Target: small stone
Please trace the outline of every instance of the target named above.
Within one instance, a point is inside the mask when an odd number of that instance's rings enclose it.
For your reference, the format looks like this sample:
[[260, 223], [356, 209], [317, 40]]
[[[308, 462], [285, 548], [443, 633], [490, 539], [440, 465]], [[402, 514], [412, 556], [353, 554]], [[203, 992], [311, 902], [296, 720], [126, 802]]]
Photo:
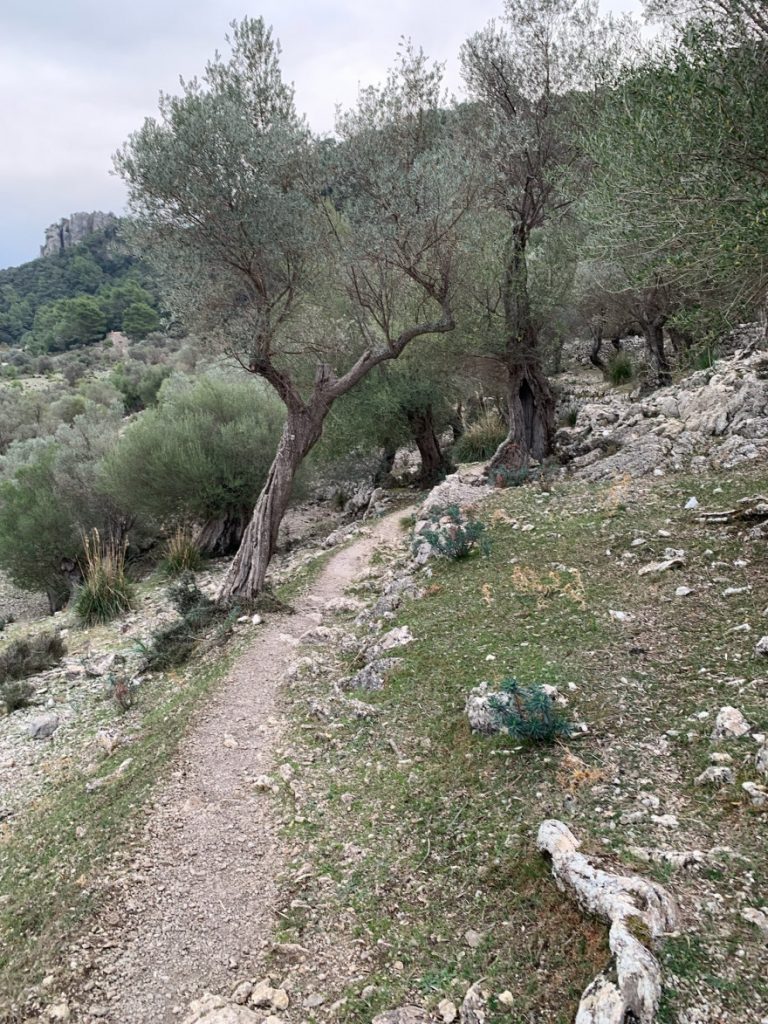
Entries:
[[509, 990], [506, 990], [497, 996], [497, 1001], [502, 1005], [510, 1009], [514, 1004], [514, 998], [512, 994]]
[[676, 816], [671, 814], [666, 814], [664, 815], [651, 815], [650, 819], [653, 823], [662, 827], [673, 829], [678, 828], [679, 822]]
[[731, 706], [724, 706], [719, 711], [716, 719], [714, 728], [711, 735], [712, 739], [719, 739], [738, 738], [749, 732], [750, 728], [749, 724], [739, 710]]
[[626, 612], [618, 610], [609, 610], [609, 617], [615, 621], [622, 622], [630, 622], [635, 617]]
[[733, 759], [731, 755], [725, 752], [714, 752], [709, 755], [709, 760], [712, 765], [727, 765], [732, 763]]
[[699, 502], [693, 495], [687, 501], [684, 506], [685, 510], [696, 510], [699, 506]]
[[223, 739], [223, 746], [229, 749], [236, 749], [239, 745], [235, 737], [229, 733], [225, 733]]
[[247, 981], [243, 981], [235, 988], [232, 994], [232, 1000], [236, 1003], [241, 1005], [245, 1004], [253, 991], [253, 987], [251, 983]]
[[305, 998], [303, 1002], [303, 1007], [306, 1009], [312, 1009], [317, 1008], [324, 1004], [326, 1000], [322, 994], [316, 993], [312, 993]]
[[753, 782], [744, 782], [741, 787], [748, 795], [753, 806], [762, 807], [768, 803], [768, 790], [764, 787]]
[[250, 1004], [258, 1008], [264, 1007], [264, 1008], [272, 1006], [273, 990], [268, 980], [261, 980], [252, 990], [249, 1000]]
[[732, 785], [735, 781], [735, 777], [732, 769], [726, 766], [711, 765], [695, 779], [695, 784], [699, 786], [704, 785]]
[[755, 767], [757, 772], [768, 778], [768, 745], [763, 745], [757, 752], [755, 763]]
[[453, 1024], [458, 1015], [458, 1011], [454, 1003], [448, 999], [443, 999], [438, 1003], [437, 1010], [439, 1015], [444, 1024]]
[[26, 725], [26, 731], [31, 738], [37, 740], [43, 740], [49, 738], [56, 732], [60, 725], [60, 721], [57, 715], [53, 714], [48, 714], [32, 718]]
[[50, 1006], [47, 1011], [49, 1020], [53, 1021], [68, 1022], [70, 1019], [70, 1010], [68, 1004], [65, 1002], [61, 1002]]
[[745, 908], [741, 913], [742, 919], [753, 924], [760, 929], [764, 936], [768, 939], [768, 915], [762, 911], [755, 908]]
[[484, 936], [479, 932], [473, 929], [470, 929], [465, 932], [464, 937], [466, 943], [470, 948], [475, 949], [479, 947]]
[[275, 1010], [282, 1011], [287, 1009], [290, 1004], [290, 997], [285, 989], [280, 988], [274, 990], [272, 996], [272, 1006]]
[[252, 625], [260, 625], [264, 622], [262, 616], [258, 614], [254, 614], [251, 618]]
[[430, 1017], [423, 1009], [413, 1006], [404, 1006], [404, 1007], [379, 1014], [372, 1020], [371, 1024], [429, 1024]]
[[684, 597], [688, 596], [694, 592], [692, 588], [685, 586], [681, 586], [675, 589], [675, 597]]
[[278, 773], [283, 781], [287, 783], [294, 779], [295, 774], [292, 766], [287, 762], [280, 765], [278, 769]]
[[646, 544], [647, 540], [643, 537], [634, 538], [631, 542], [631, 547], [637, 548]]
[[757, 643], [755, 647], [755, 653], [759, 655], [768, 657], [768, 635], [762, 637]]

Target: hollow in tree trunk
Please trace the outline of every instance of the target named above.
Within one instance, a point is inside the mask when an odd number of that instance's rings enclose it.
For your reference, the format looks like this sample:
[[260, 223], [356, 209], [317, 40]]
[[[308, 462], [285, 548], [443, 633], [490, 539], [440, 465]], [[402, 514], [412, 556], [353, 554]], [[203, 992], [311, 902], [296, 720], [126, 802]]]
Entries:
[[528, 465], [531, 460], [540, 461], [550, 453], [554, 431], [555, 402], [547, 379], [541, 367], [537, 332], [533, 321], [527, 284], [527, 263], [526, 256], [527, 234], [524, 228], [519, 227], [513, 233], [508, 252], [504, 283], [505, 322], [507, 337], [504, 360], [507, 375], [508, 434], [489, 463], [489, 471], [501, 468], [513, 469]]
[[296, 473], [303, 460], [321, 435], [326, 409], [311, 408], [299, 411], [289, 410], [277, 452], [252, 517], [245, 531], [238, 551], [220, 590], [219, 599], [223, 604], [237, 599], [247, 603], [254, 601], [263, 592], [268, 566], [276, 547], [280, 524], [289, 502]]
[[421, 459], [421, 466], [415, 482], [423, 487], [429, 487], [439, 482], [451, 468], [450, 462], [441, 450], [435, 431], [432, 407], [428, 406], [424, 409], [407, 411], [406, 416]]
[[209, 519], [200, 528], [195, 538], [195, 544], [202, 554], [211, 557], [224, 557], [235, 553], [240, 545], [250, 514], [246, 509], [239, 513], [230, 513], [218, 518]]

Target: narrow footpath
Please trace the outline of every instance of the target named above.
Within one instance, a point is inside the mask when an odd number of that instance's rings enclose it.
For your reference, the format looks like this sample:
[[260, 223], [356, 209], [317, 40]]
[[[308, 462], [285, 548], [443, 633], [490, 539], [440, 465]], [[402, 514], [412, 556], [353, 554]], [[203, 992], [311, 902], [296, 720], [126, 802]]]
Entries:
[[240, 978], [255, 974], [272, 937], [277, 883], [288, 852], [282, 848], [278, 811], [270, 797], [253, 783], [272, 770], [286, 728], [279, 701], [283, 675], [297, 652], [288, 637], [298, 639], [317, 623], [317, 614], [362, 573], [376, 547], [397, 542], [402, 510], [372, 524], [371, 532], [337, 553], [305, 594], [295, 602], [295, 615], [270, 616], [247, 652], [234, 665], [228, 677], [203, 710], [181, 748], [170, 776], [156, 796], [146, 829], [146, 839], [117, 898], [103, 910], [87, 940], [91, 948], [94, 968], [76, 995], [81, 1008], [72, 1007], [72, 1021], [101, 1021], [107, 1024], [163, 1024], [179, 1020], [190, 1001], [203, 990], [226, 991]]

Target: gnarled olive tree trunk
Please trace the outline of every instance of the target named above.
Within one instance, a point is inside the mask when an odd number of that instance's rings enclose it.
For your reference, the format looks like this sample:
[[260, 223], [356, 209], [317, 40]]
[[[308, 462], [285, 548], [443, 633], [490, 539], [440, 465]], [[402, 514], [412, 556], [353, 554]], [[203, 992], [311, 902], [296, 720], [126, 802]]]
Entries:
[[239, 549], [219, 592], [219, 600], [225, 603], [235, 598], [246, 602], [253, 601], [263, 590], [268, 566], [276, 548], [280, 524], [289, 502], [296, 473], [303, 460], [321, 436], [327, 407], [315, 405], [301, 410], [289, 409], [278, 449], [251, 519], [243, 535]]
[[504, 361], [507, 374], [508, 434], [494, 455], [488, 469], [519, 468], [534, 460], [539, 461], [550, 453], [554, 428], [554, 399], [547, 379], [542, 370], [536, 329], [532, 317], [528, 288], [526, 251], [527, 233], [523, 227], [517, 227], [513, 233], [508, 252], [504, 283], [504, 301], [507, 338]]
[[406, 414], [412, 435], [418, 449], [421, 461], [421, 466], [416, 478], [416, 483], [423, 487], [433, 486], [441, 480], [451, 468], [450, 462], [441, 449], [436, 435], [432, 408], [429, 405], [426, 409], [409, 410]]
[[664, 318], [658, 317], [651, 320], [642, 320], [641, 325], [645, 341], [648, 358], [656, 378], [658, 386], [663, 387], [669, 385], [672, 379], [670, 366], [666, 354], [664, 340]]

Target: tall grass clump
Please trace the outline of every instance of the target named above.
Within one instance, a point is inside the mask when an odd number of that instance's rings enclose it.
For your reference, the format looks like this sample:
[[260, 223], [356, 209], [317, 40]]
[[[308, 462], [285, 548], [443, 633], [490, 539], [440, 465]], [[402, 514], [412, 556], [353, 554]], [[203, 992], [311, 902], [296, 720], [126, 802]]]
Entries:
[[83, 535], [83, 558], [82, 563], [84, 579], [75, 601], [75, 610], [81, 621], [87, 625], [109, 622], [129, 610], [133, 603], [133, 589], [125, 573], [126, 545], [112, 539], [103, 540], [95, 528], [91, 533]]
[[490, 410], [482, 413], [478, 419], [469, 426], [455, 444], [453, 448], [453, 459], [458, 462], [477, 462], [489, 459], [494, 455], [499, 446], [507, 438], [507, 428], [502, 418], [496, 410]]
[[607, 364], [607, 375], [610, 382], [615, 386], [619, 386], [633, 380], [635, 376], [635, 367], [633, 361], [627, 353], [621, 351], [613, 355]]
[[161, 568], [168, 576], [177, 576], [186, 571], [195, 571], [201, 568], [203, 561], [202, 554], [195, 540], [194, 532], [188, 526], [180, 526], [171, 534], [166, 543]]

